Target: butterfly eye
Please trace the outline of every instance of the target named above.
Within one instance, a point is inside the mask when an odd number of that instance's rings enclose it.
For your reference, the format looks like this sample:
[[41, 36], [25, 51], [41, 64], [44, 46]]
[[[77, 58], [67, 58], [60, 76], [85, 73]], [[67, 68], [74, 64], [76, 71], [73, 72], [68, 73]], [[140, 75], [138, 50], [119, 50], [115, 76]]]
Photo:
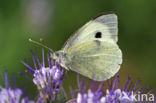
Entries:
[[101, 38], [102, 37], [102, 33], [101, 32], [97, 32], [95, 35], [95, 38]]

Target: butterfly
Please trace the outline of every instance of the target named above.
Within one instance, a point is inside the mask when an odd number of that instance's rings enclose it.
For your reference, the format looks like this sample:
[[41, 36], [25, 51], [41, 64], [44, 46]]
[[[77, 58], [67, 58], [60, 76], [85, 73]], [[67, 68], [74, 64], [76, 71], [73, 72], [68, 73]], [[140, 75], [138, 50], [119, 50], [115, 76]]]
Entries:
[[[84, 76], [94, 80], [97, 81], [103, 81], [108, 79], [115, 75], [119, 70], [122, 62], [122, 53], [118, 45], [117, 46], [118, 36], [118, 28], [117, 15], [113, 13], [103, 13], [95, 17], [84, 25], [73, 34], [67, 41], [61, 50], [54, 52], [52, 57], [57, 60], [61, 58], [61, 66], [66, 69], [74, 71]], [[42, 46], [44, 45], [31, 41]], [[46, 47], [46, 48], [50, 49], [47, 47]]]
[[122, 53], [117, 44], [118, 39], [117, 35], [118, 35], [117, 15], [113, 13], [109, 13], [107, 14], [102, 14], [98, 16], [97, 16], [88, 22], [74, 33], [67, 41], [61, 50], [56, 52], [58, 56], [58, 57], [62, 56], [61, 65], [65, 69], [74, 71], [82, 75], [94, 80], [99, 81], [107, 80], [113, 76], [118, 72], [120, 68], [120, 64], [122, 63]]

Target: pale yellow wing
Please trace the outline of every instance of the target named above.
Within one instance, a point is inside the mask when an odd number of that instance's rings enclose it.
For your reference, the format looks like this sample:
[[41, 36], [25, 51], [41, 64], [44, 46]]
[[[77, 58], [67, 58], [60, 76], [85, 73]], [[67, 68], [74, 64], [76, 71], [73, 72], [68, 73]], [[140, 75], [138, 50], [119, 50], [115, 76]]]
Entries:
[[97, 81], [102, 81], [108, 79], [117, 73], [120, 67], [120, 65], [122, 62], [122, 55], [121, 51], [118, 46], [115, 42], [110, 40], [108, 41], [94, 40], [90, 40], [92, 41], [88, 41], [82, 42], [68, 49], [65, 53], [65, 55], [62, 61], [62, 66], [66, 68], [70, 69], [79, 73], [91, 79], [93, 79]]
[[112, 13], [110, 14], [104, 14], [97, 17], [93, 19], [88, 22], [83, 26], [68, 39], [70, 40], [68, 40], [63, 48], [63, 51], [65, 51], [69, 48], [71, 48], [71, 47], [80, 43], [83, 42], [90, 40], [102, 40], [104, 41], [109, 39], [110, 41], [110, 39], [114, 41], [115, 42], [117, 42], [117, 34], [118, 30], [117, 23], [117, 18], [116, 14]]

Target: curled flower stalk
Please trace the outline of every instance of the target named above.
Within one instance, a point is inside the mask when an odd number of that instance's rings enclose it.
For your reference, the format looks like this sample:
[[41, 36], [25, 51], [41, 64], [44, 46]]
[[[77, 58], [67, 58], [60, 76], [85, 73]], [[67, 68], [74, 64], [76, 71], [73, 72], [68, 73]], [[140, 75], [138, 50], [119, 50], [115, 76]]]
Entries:
[[31, 51], [34, 64], [34, 67], [31, 66], [28, 61], [25, 63], [24, 63], [26, 66], [27, 67], [26, 72], [29, 72], [33, 77], [32, 82], [33, 80], [33, 82], [37, 87], [39, 91], [39, 97], [38, 101], [54, 101], [56, 98], [56, 94], [59, 92], [62, 81], [63, 80], [64, 72], [65, 71], [61, 70], [60, 65], [60, 60], [56, 61], [56, 64], [55, 62], [51, 55], [52, 55], [52, 52], [47, 52], [47, 56], [48, 66], [45, 66], [44, 56], [44, 52], [42, 49], [42, 62], [40, 62], [38, 56], [36, 52], [35, 54], [32, 52]]
[[[92, 82], [89, 89], [87, 91], [86, 89], [87, 85], [86, 84], [82, 85], [84, 81], [85, 80], [81, 80], [78, 84], [79, 89], [77, 93], [76, 94], [75, 90], [72, 90], [73, 99], [70, 100], [66, 103], [137, 103], [135, 102], [140, 103], [144, 102], [142, 101], [137, 100], [137, 96], [141, 94], [147, 88], [139, 88], [138, 85], [138, 80], [133, 86], [131, 82], [130, 83], [130, 78], [128, 78], [124, 86], [124, 88], [121, 88], [118, 86], [119, 82], [119, 78], [117, 74], [113, 82], [113, 79], [110, 83], [106, 83], [104, 82], [99, 85], [98, 88], [95, 89], [94, 87], [97, 87], [97, 83], [94, 81], [92, 81]], [[104, 92], [103, 87], [106, 88], [107, 88]], [[150, 90], [149, 94], [151, 92]], [[75, 98], [74, 96], [75, 94]], [[103, 85], [104, 84], [106, 85]]]
[[4, 80], [5, 88], [4, 88], [0, 86], [0, 103], [36, 103], [33, 101], [29, 100], [27, 96], [25, 96], [25, 93], [20, 89], [16, 87], [15, 80], [13, 83], [13, 87], [12, 89], [10, 85], [9, 85], [7, 72], [5, 70]]

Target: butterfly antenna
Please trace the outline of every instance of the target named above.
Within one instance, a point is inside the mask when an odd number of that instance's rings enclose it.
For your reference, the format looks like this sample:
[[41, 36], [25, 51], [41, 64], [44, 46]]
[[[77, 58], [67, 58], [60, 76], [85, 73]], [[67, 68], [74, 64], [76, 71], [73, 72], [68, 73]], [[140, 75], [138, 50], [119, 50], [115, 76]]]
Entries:
[[29, 37], [29, 42], [36, 44], [45, 48], [51, 51], [53, 50], [51, 49], [45, 45], [36, 41], [35, 41], [30, 38]]

